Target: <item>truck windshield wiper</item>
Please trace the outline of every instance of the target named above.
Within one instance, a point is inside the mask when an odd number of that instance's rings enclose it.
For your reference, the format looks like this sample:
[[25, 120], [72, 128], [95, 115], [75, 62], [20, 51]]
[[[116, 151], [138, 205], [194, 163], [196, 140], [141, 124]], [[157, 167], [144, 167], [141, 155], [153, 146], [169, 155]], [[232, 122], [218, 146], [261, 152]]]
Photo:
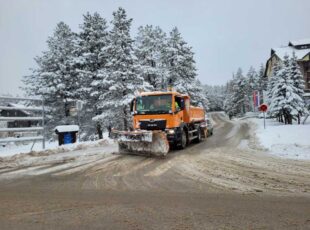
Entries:
[[149, 110], [148, 111], [146, 110], [144, 111], [138, 111], [138, 114], [165, 114], [170, 112], [167, 110], [153, 110], [155, 111]]

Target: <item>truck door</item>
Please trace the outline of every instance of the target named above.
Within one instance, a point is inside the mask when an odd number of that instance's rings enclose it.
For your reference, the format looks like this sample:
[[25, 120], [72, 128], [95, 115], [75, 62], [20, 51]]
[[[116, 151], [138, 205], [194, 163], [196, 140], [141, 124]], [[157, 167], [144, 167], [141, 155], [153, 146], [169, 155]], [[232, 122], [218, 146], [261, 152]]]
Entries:
[[183, 120], [185, 123], [189, 123], [190, 119], [190, 101], [189, 97], [185, 96], [184, 98], [183, 96], [184, 102], [183, 118]]

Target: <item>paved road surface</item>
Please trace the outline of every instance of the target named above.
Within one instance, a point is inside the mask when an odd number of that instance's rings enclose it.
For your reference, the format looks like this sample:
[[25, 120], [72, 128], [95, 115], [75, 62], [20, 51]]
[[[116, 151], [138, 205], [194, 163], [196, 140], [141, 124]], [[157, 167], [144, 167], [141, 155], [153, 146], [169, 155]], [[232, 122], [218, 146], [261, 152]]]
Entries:
[[83, 155], [84, 149], [68, 153], [45, 156], [29, 156], [0, 161], [0, 229], [310, 229], [310, 162], [281, 159], [267, 155], [259, 146], [251, 132], [249, 123], [245, 121], [230, 121], [221, 113], [211, 114], [215, 124], [214, 135], [204, 142], [191, 145], [185, 150], [172, 152], [164, 159], [146, 158], [138, 156], [126, 156], [103, 152], [116, 152], [116, 146], [87, 148], [87, 154]]

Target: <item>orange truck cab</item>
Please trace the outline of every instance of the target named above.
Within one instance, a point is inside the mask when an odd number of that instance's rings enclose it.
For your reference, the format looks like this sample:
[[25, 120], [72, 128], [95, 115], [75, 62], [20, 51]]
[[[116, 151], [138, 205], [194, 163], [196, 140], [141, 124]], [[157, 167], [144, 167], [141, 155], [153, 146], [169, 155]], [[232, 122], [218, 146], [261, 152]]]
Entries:
[[133, 126], [134, 130], [160, 130], [165, 132], [170, 146], [177, 146], [184, 149], [186, 145], [194, 139], [198, 142], [202, 139], [207, 137], [207, 132], [205, 116], [205, 109], [198, 107], [190, 106], [190, 96], [171, 91], [165, 92], [159, 92], [143, 92], [132, 101], [131, 106], [131, 110], [133, 117]]

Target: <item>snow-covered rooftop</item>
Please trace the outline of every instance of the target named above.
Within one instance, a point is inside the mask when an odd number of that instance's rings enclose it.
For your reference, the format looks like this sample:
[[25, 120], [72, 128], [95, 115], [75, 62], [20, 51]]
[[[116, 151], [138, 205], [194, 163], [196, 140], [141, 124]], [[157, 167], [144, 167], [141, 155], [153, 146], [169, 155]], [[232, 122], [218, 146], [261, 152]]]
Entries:
[[279, 58], [283, 59], [283, 57], [287, 54], [289, 56], [291, 56], [294, 51], [297, 58], [297, 59], [301, 59], [305, 57], [309, 52], [310, 54], [310, 48], [306, 49], [294, 49], [296, 48], [289, 46], [285, 46], [287, 47], [274, 48], [275, 53]]
[[29, 115], [31, 114], [27, 111], [21, 109], [23, 108], [27, 108], [25, 105], [21, 104], [12, 103], [8, 103], [9, 108], [10, 107], [15, 107], [19, 109], [17, 110], [20, 110], [24, 113], [28, 115]]
[[77, 125], [62, 125], [60, 126], [56, 126], [54, 130], [60, 133], [69, 132], [75, 132], [79, 131], [79, 126]]
[[310, 38], [306, 39], [302, 39], [291, 41], [289, 42], [294, 46], [306, 45], [310, 44]]

